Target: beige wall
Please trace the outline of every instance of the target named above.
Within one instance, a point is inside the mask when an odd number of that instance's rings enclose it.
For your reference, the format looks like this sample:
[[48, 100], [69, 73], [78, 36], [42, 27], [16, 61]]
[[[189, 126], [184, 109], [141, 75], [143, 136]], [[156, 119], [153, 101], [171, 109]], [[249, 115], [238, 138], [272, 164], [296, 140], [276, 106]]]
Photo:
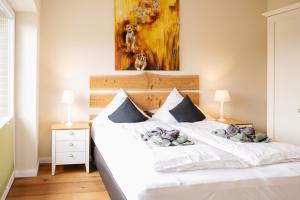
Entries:
[[38, 21], [38, 17], [36, 13], [26, 12], [17, 12], [15, 17], [16, 21], [16, 49], [15, 76], [15, 120], [16, 154], [16, 176], [20, 177], [25, 176], [34, 176], [37, 170], [38, 154], [38, 130], [37, 125], [38, 121], [37, 112], [37, 77], [38, 73], [37, 66], [37, 40], [38, 34], [37, 29]]
[[268, 10], [271, 10], [276, 9], [281, 7], [286, 6], [293, 3], [300, 2], [300, 0], [268, 0]]
[[[218, 104], [212, 101], [214, 90], [224, 88], [230, 90], [233, 101], [227, 104], [225, 108], [227, 116], [231, 116], [253, 122], [259, 130], [266, 130], [266, 19], [260, 14], [266, 11], [267, 0], [183, 0], [181, 4], [181, 72], [169, 72], [169, 74], [197, 74], [201, 75], [202, 100], [204, 107], [214, 113], [218, 113]], [[66, 110], [60, 103], [60, 99], [63, 89], [72, 89], [76, 91], [77, 97], [73, 116], [73, 120], [88, 120], [88, 113], [89, 75], [114, 74], [128, 74], [128, 72], [114, 72], [114, 31], [113, 0], [43, 0], [41, 7], [41, 25], [40, 96], [39, 117], [40, 133], [40, 157], [50, 156], [51, 135], [49, 129], [51, 121], [65, 119]]]

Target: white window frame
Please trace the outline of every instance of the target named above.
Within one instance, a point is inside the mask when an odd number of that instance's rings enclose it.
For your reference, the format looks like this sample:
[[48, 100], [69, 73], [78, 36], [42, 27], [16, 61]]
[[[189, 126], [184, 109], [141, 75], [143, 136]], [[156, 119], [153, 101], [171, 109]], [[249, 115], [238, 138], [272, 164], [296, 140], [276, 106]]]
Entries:
[[15, 16], [14, 12], [6, 0], [0, 0], [0, 10], [10, 19], [9, 22], [9, 49], [8, 48], [9, 54], [8, 70], [9, 82], [8, 94], [9, 102], [8, 115], [0, 120], [0, 128], [1, 128], [5, 125], [13, 118], [14, 114], [14, 70], [15, 50]]

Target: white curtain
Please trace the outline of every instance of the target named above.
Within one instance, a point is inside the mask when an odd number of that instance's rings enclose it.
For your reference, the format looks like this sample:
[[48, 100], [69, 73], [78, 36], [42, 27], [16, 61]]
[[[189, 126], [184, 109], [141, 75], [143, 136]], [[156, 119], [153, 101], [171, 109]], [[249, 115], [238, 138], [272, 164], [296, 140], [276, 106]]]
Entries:
[[0, 10], [0, 119], [9, 115], [9, 81], [10, 83], [9, 74], [9, 53], [10, 55], [9, 48], [9, 20], [4, 13]]

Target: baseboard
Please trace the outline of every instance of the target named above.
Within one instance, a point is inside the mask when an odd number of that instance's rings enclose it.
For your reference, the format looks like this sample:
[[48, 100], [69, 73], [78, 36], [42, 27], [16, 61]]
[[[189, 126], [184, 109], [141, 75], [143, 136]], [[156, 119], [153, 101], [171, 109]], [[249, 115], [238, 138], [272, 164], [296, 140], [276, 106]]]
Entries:
[[38, 161], [35, 169], [23, 170], [15, 170], [15, 174], [14, 172], [16, 178], [34, 177], [38, 175], [39, 165], [39, 161]]
[[10, 178], [4, 191], [1, 197], [1, 200], [5, 200], [7, 196], [14, 181], [15, 175], [13, 171], [12, 174]]
[[48, 164], [52, 163], [52, 158], [50, 157], [40, 157], [39, 159], [39, 163], [42, 164]]

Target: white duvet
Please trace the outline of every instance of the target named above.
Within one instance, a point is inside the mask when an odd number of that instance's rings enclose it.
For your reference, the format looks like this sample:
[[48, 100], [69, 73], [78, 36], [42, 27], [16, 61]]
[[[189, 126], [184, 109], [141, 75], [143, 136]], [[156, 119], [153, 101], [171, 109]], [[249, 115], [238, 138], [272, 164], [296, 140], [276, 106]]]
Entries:
[[181, 172], [173, 172], [165, 173], [155, 171], [153, 167], [153, 151], [144, 143], [136, 139], [136, 136], [140, 131], [146, 129], [140, 124], [132, 124], [138, 127], [136, 132], [130, 135], [125, 126], [113, 126], [110, 124], [93, 124], [92, 137], [97, 147], [101, 153], [114, 178], [128, 200], [155, 200], [159, 199], [170, 200], [180, 200], [184, 199], [195, 200], [238, 200], [242, 199], [279, 200], [283, 199], [288, 200], [295, 200], [299, 198], [300, 176], [300, 162], [277, 164], [267, 166], [238, 169], [222, 169], [192, 170]]
[[93, 126], [103, 130], [111, 130], [110, 137], [111, 137], [110, 142], [120, 142], [125, 143], [128, 148], [132, 148], [132, 151], [138, 151], [142, 154], [139, 156], [147, 156], [152, 162], [154, 170], [160, 172], [183, 171], [206, 169], [215, 169], [238, 168], [245, 168], [249, 166], [246, 162], [231, 154], [199, 141], [187, 132], [182, 131], [180, 134], [187, 135], [192, 141], [196, 143], [195, 145], [168, 147], [155, 147], [152, 145], [147, 145], [147, 143], [141, 139], [141, 135], [158, 127], [170, 130], [172, 129], [172, 127], [162, 122], [154, 121], [146, 121], [148, 122], [136, 123], [127, 123], [121, 124], [107, 123], [93, 124]]
[[230, 153], [235, 156], [246, 162], [251, 166], [258, 166], [274, 164], [278, 163], [295, 162], [300, 162], [300, 147], [295, 145], [283, 143], [274, 142], [268, 143], [244, 143], [236, 142], [211, 134], [212, 131], [218, 129], [225, 129], [227, 125], [213, 121], [206, 120], [201, 122], [193, 123], [175, 123], [171, 126], [185, 132], [201, 141], [206, 143], [223, 151]]

